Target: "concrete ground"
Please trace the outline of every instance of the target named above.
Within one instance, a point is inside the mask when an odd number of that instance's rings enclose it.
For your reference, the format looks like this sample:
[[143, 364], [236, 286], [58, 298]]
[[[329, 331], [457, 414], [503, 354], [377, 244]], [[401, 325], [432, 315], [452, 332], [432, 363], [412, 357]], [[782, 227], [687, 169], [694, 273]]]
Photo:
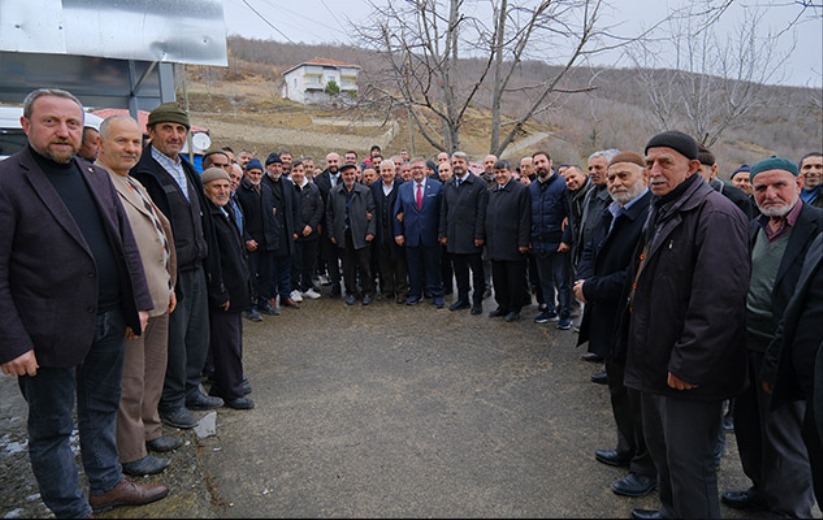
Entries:
[[[245, 320], [245, 370], [252, 384], [256, 408], [249, 411], [219, 409], [216, 436], [200, 440], [190, 431], [167, 430], [189, 441], [172, 455], [172, 468], [151, 481], [167, 482], [172, 490], [168, 499], [142, 508], [121, 508], [101, 516], [126, 518], [147, 517], [628, 517], [633, 507], [657, 508], [657, 493], [637, 500], [616, 496], [608, 486], [626, 470], [601, 465], [593, 457], [594, 449], [614, 447], [615, 435], [606, 387], [588, 381], [598, 365], [581, 361], [575, 333], [532, 323], [537, 307], [525, 307], [522, 320], [515, 323], [436, 308], [427, 301], [411, 308], [386, 301], [348, 307], [339, 299], [329, 299], [324, 287], [324, 297], [255, 324]], [[10, 377], [0, 378], [0, 425], [10, 433], [0, 438], [0, 459], [4, 466], [0, 481], [0, 515], [48, 517], [37, 494], [24, 452], [6, 453], [9, 443], [26, 440], [22, 427], [25, 408]], [[720, 472], [720, 490], [747, 487], [732, 435], [727, 435], [728, 444]], [[733, 519], [744, 515], [723, 506], [722, 514]], [[494, 308], [493, 298], [483, 302], [486, 313]]]

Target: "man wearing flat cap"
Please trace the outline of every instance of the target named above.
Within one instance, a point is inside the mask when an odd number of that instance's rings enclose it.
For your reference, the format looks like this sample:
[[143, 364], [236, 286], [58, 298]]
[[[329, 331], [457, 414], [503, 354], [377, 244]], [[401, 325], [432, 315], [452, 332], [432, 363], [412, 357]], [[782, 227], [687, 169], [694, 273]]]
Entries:
[[750, 271], [747, 219], [732, 202], [709, 186], [699, 175], [698, 144], [689, 136], [676, 130], [655, 135], [645, 147], [650, 190], [653, 196], [650, 214], [633, 260], [627, 312], [622, 314], [628, 329], [624, 385], [640, 392], [644, 437], [659, 474], [660, 511], [634, 509], [632, 518], [720, 518], [714, 453], [721, 426], [723, 401], [740, 393], [745, 386], [745, 304]]
[[199, 421], [189, 410], [216, 408], [224, 404], [221, 399], [204, 395], [200, 386], [209, 344], [207, 278], [214, 272], [213, 259], [208, 253], [216, 249], [211, 219], [206, 207], [200, 176], [180, 152], [185, 142], [190, 126], [188, 114], [175, 103], [162, 103], [149, 114], [147, 128], [152, 142], [144, 151], [140, 160], [129, 173], [144, 185], [155, 204], [170, 221], [177, 255], [177, 309], [169, 317], [168, 363], [162, 396], [159, 405], [160, 418], [168, 425], [179, 428], [193, 428]]
[[735, 434], [743, 468], [753, 485], [745, 491], [727, 491], [721, 499], [728, 506], [740, 509], [764, 509], [777, 516], [808, 518], [812, 516], [813, 497], [809, 461], [801, 432], [806, 402], [794, 399], [791, 389], [779, 388], [776, 395], [769, 394], [759, 383], [765, 352], [772, 341], [797, 284], [806, 252], [821, 230], [823, 211], [805, 203], [799, 198], [803, 183], [795, 162], [779, 157], [770, 157], [753, 165], [750, 174], [755, 200], [762, 216], [750, 223], [750, 234], [752, 273], [746, 301], [747, 367], [751, 384], [736, 400], [734, 411]]

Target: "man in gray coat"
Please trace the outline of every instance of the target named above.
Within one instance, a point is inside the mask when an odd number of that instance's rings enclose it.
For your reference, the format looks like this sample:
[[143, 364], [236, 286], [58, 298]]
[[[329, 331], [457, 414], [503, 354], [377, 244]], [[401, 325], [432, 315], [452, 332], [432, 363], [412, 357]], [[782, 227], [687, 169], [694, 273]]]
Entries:
[[331, 189], [326, 209], [326, 223], [331, 242], [341, 249], [344, 280], [346, 291], [345, 302], [350, 306], [357, 300], [357, 274], [358, 268], [362, 289], [362, 304], [367, 305], [371, 303], [374, 291], [374, 282], [371, 270], [371, 244], [376, 232], [376, 226], [374, 218], [375, 206], [372, 194], [369, 188], [356, 182], [357, 165], [353, 164], [345, 164], [340, 167], [341, 176], [344, 181]]

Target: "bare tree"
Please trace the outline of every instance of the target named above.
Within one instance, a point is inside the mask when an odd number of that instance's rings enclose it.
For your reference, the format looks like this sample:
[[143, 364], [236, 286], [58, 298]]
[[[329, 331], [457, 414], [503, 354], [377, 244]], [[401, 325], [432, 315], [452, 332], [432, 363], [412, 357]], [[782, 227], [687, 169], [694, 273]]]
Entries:
[[[462, 127], [468, 110], [478, 104], [487, 89], [490, 93], [491, 126], [489, 151], [499, 156], [523, 130], [524, 124], [551, 107], [554, 96], [587, 91], [590, 87], [564, 88], [563, 81], [569, 71], [593, 55], [626, 44], [632, 40], [616, 38], [600, 22], [605, 0], [497, 0], [469, 3], [464, 0], [409, 0], [403, 3], [389, 2], [385, 5], [369, 0], [373, 11], [368, 23], [357, 26], [361, 44], [378, 52], [387, 64], [384, 73], [365, 91], [391, 107], [406, 107], [422, 137], [438, 150], [452, 151], [460, 148]], [[535, 84], [514, 83], [524, 60], [536, 60], [559, 64], [552, 74]], [[506, 99], [516, 96], [529, 100], [518, 113], [506, 114], [503, 109]]]
[[[745, 9], [732, 38], [720, 36], [715, 23], [733, 2], [726, 1], [718, 8], [712, 0], [692, 4], [687, 11], [672, 18], [665, 38], [639, 42], [629, 53], [638, 70], [635, 78], [638, 86], [647, 93], [655, 131], [681, 127], [707, 146], [712, 146], [726, 130], [744, 123], [748, 114], [768, 104], [774, 91], [766, 85], [779, 81], [783, 73], [782, 63], [795, 47], [779, 53], [777, 41], [784, 33], [774, 34], [763, 28], [766, 10]], [[659, 67], [668, 60], [674, 70]]]

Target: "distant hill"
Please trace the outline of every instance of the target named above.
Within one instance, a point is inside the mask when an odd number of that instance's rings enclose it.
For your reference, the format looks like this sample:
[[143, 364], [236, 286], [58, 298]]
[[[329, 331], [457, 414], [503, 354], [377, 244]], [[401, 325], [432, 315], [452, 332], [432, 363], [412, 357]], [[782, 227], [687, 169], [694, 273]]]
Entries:
[[[359, 64], [363, 68], [358, 81], [363, 93], [378, 74], [379, 57], [367, 50], [344, 46], [294, 44], [229, 37], [229, 67], [186, 67], [185, 82], [178, 84], [182, 101], [184, 84], [195, 123], [209, 127], [216, 143], [254, 149], [261, 157], [271, 151], [288, 149], [295, 155], [311, 155], [322, 164], [326, 152], [352, 149], [364, 156], [372, 143], [380, 144], [388, 156], [406, 147], [421, 155], [433, 156], [437, 151], [415, 133], [409, 133], [407, 114], [401, 110], [388, 113], [370, 104], [350, 111], [328, 107], [308, 107], [280, 98], [281, 72], [316, 56]], [[553, 108], [527, 127], [527, 131], [503, 155], [515, 160], [538, 149], [548, 150], [556, 162], [585, 163], [585, 158], [594, 150], [609, 148], [640, 150], [653, 132], [647, 94], [634, 79], [638, 70], [579, 68], [568, 76], [564, 86], [569, 88], [594, 87], [591, 92], [557, 97]], [[796, 87], [768, 86], [771, 106], [751, 115], [738, 127], [727, 130], [713, 149], [724, 177], [743, 162], [751, 164], [771, 154], [797, 159], [808, 151], [823, 149], [823, 114], [820, 109], [823, 91]], [[463, 148], [472, 158], [479, 159], [488, 152], [489, 92], [480, 90], [463, 137]], [[522, 64], [513, 86], [535, 84], [552, 75], [552, 68], [541, 62], [531, 61]], [[468, 75], [477, 62], [465, 60], [460, 66]], [[516, 99], [502, 109], [516, 111]], [[672, 74], [661, 69], [654, 74]]]

